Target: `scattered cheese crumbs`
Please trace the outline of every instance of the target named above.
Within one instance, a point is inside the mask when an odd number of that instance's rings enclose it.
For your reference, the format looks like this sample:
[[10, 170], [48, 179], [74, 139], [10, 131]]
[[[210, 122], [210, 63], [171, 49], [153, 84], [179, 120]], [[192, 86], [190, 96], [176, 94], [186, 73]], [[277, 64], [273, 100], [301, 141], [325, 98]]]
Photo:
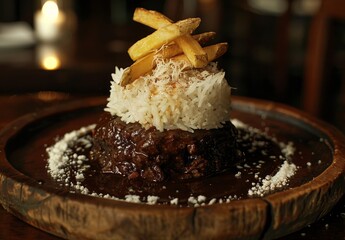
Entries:
[[147, 195], [147, 203], [151, 205], [152, 205], [156, 204], [159, 198], [158, 196], [153, 196], [149, 195], [148, 197]]
[[198, 203], [196, 198], [192, 196], [191, 195], [188, 199], [188, 202], [192, 204], [197, 204]]
[[240, 178], [241, 176], [241, 172], [240, 171], [236, 173], [235, 176], [236, 178]]
[[62, 139], [58, 141], [52, 146], [46, 149], [48, 154], [48, 172], [52, 177], [58, 181], [62, 181], [69, 182], [70, 174], [67, 170], [70, 162], [77, 166], [77, 171], [75, 174], [77, 181], [84, 179], [83, 173], [89, 166], [75, 160], [89, 161], [86, 156], [75, 153], [72, 154], [71, 147], [74, 145], [80, 144], [86, 148], [91, 144], [89, 139], [83, 138], [87, 133], [94, 129], [95, 125], [93, 124], [65, 134]]
[[77, 180], [83, 180], [84, 179], [84, 175], [81, 173], [77, 173], [75, 177]]
[[294, 153], [295, 151], [295, 147], [294, 149], [293, 144], [292, 142], [288, 142], [288, 144], [284, 144], [283, 142], [280, 142], [280, 146], [282, 150], [282, 153], [287, 157], [285, 158], [290, 158]]
[[136, 195], [126, 195], [125, 197], [125, 201], [130, 202], [137, 203], [141, 203], [140, 196]]
[[241, 121], [237, 119], [233, 118], [235, 119], [231, 119], [232, 124], [238, 128], [248, 128], [248, 125], [247, 125]]
[[216, 203], [217, 199], [216, 198], [212, 198], [209, 202], [208, 204], [210, 205], [214, 205], [212, 204]]
[[[276, 138], [268, 136], [267, 134], [268, 128], [265, 128], [265, 132], [253, 127], [249, 126], [237, 119], [231, 119], [231, 122], [238, 128], [244, 128], [248, 130], [248, 134], [243, 137], [249, 139], [255, 134], [263, 135], [268, 138], [278, 145], [280, 148], [282, 155], [279, 156], [279, 160], [282, 160], [283, 162], [278, 172], [273, 176], [268, 175], [263, 179], [259, 177], [259, 173], [255, 173], [254, 178], [260, 181], [256, 183], [252, 182], [252, 187], [248, 191], [248, 196], [263, 196], [277, 189], [287, 185], [290, 178], [294, 175], [297, 170], [297, 166], [291, 162], [292, 157], [295, 153], [296, 149], [291, 141], [287, 143], [283, 142], [279, 142]], [[254, 152], [259, 148], [263, 146], [264, 142], [262, 141], [253, 141], [250, 151]], [[256, 169], [260, 169], [265, 162], [266, 161], [259, 160], [258, 163], [252, 164]], [[247, 163], [242, 166], [236, 165], [237, 169], [250, 168], [250, 167]], [[268, 157], [274, 161], [278, 160], [276, 156], [270, 156]], [[260, 151], [264, 155], [268, 153]], [[249, 180], [245, 181], [249, 183]]]
[[308, 162], [306, 163], [309, 168], [312, 164], [311, 163], [311, 162]]
[[175, 198], [171, 200], [170, 203], [170, 204], [175, 205], [179, 204], [178, 203], [179, 198], [178, 200], [178, 198]]
[[294, 175], [297, 169], [296, 165], [287, 161], [284, 161], [284, 162], [277, 173], [273, 176], [268, 175], [260, 182], [256, 184], [248, 191], [248, 195], [251, 196], [255, 195], [256, 196], [264, 196], [264, 195], [277, 189], [287, 185], [288, 182], [290, 177]]
[[206, 198], [205, 196], [201, 195], [200, 194], [197, 198], [197, 200], [200, 204], [200, 202], [205, 202]]
[[196, 197], [192, 196], [191, 195], [188, 199], [188, 203], [194, 206], [195, 207], [202, 205], [205, 205], [206, 197], [202, 195], [200, 195]]

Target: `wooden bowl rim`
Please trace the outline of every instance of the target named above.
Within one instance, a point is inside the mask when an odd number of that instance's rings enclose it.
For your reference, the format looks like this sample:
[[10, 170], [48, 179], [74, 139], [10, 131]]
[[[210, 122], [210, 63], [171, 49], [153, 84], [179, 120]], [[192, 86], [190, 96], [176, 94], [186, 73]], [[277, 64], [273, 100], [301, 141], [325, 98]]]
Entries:
[[[273, 205], [279, 202], [288, 202], [297, 197], [303, 197], [303, 195], [324, 188], [326, 189], [331, 187], [333, 182], [341, 179], [344, 183], [345, 167], [345, 137], [339, 130], [328, 124], [295, 108], [280, 103], [243, 97], [233, 97], [233, 107], [245, 106], [251, 108], [255, 111], [269, 112], [290, 118], [306, 124], [311, 128], [323, 134], [330, 141], [333, 152], [333, 162], [325, 171], [311, 181], [296, 187], [286, 190], [268, 195], [262, 198], [251, 198], [238, 200], [227, 203], [208, 205], [197, 207], [182, 207], [170, 205], [153, 205], [132, 203], [101, 198], [97, 198], [97, 203], [105, 208], [113, 209], [114, 207], [123, 211], [134, 212], [140, 211], [145, 214], [150, 214], [154, 213], [161, 214], [163, 209], [165, 213], [183, 212], [190, 213], [194, 216], [199, 212], [214, 210], [219, 214], [223, 215], [227, 215], [231, 209], [251, 208], [255, 209], [259, 207], [266, 209], [269, 205]], [[28, 114], [14, 121], [1, 130], [0, 135], [0, 185], [2, 181], [11, 181], [15, 184], [24, 184], [31, 188], [38, 189], [42, 187], [38, 182], [15, 169], [8, 161], [6, 155], [6, 144], [27, 125], [51, 115], [60, 114], [63, 112], [71, 112], [78, 109], [105, 106], [106, 101], [104, 97], [95, 97], [76, 101], [51, 108], [45, 109], [38, 113], [34, 113]], [[43, 189], [46, 193], [62, 199], [68, 199], [74, 202], [82, 201], [86, 204], [94, 204], [95, 197], [77, 194], [65, 193], [59, 193], [46, 186]], [[8, 211], [14, 212], [7, 199], [3, 199], [0, 194], [0, 201]], [[266, 236], [270, 236], [269, 231], [277, 231], [277, 229], [270, 230], [271, 227], [265, 226]], [[273, 235], [275, 236], [279, 236], [282, 234]], [[23, 217], [18, 214], [17, 217]]]

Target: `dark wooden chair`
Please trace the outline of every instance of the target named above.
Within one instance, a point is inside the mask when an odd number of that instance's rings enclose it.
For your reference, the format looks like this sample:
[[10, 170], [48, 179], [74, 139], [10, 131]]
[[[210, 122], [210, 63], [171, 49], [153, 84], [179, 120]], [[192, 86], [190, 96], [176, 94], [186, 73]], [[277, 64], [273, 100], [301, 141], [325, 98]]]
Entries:
[[[327, 43], [331, 33], [330, 28], [331, 20], [337, 19], [338, 20], [345, 20], [345, 0], [322, 0], [321, 7], [312, 20], [310, 29], [308, 35], [308, 40], [305, 64], [304, 86], [302, 96], [302, 108], [307, 112], [316, 116], [321, 116], [325, 107], [323, 107], [324, 97], [325, 95], [323, 91], [326, 83], [326, 78], [325, 74], [326, 70], [328, 52], [332, 50]], [[327, 79], [328, 82], [333, 80], [331, 79]], [[345, 67], [345, 63], [343, 67]]]

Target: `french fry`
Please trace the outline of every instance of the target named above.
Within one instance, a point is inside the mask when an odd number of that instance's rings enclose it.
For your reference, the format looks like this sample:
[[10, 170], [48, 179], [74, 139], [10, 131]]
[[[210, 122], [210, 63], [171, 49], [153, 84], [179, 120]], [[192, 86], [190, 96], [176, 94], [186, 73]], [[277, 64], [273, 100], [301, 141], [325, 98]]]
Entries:
[[144, 75], [152, 70], [156, 65], [154, 61], [154, 55], [155, 54], [151, 53], [138, 60], [129, 67], [126, 68], [124, 72], [120, 81], [120, 86], [124, 86], [133, 82], [139, 77]]
[[170, 24], [174, 22], [173, 21], [164, 15], [156, 11], [144, 9], [145, 8], [136, 8], [134, 12], [133, 19], [135, 21], [141, 23], [150, 27], [154, 29], [158, 29]]
[[[148, 26], [154, 29], [158, 29], [163, 27], [169, 24], [173, 23], [173, 21], [164, 15], [156, 11], [151, 10], [147, 10], [143, 8], [136, 8], [133, 16], [133, 20]], [[208, 32], [200, 34], [194, 35], [192, 37], [202, 45], [211, 40], [215, 37], [216, 32]]]
[[164, 27], [160, 28], [153, 33], [135, 43], [129, 48], [128, 53], [132, 60], [136, 60], [148, 54], [152, 50], [160, 48], [162, 45], [167, 44], [177, 38], [186, 34], [190, 34], [193, 31], [199, 26], [200, 22], [200, 18], [190, 18], [171, 24], [167, 25]]
[[[207, 55], [203, 50], [199, 43], [195, 39], [190, 36], [190, 33], [180, 37], [174, 40], [179, 46], [187, 57], [194, 67], [199, 68], [206, 66], [208, 62]], [[159, 29], [168, 25], [172, 23], [172, 21], [164, 15], [158, 12], [150, 10], [147, 10], [143, 8], [138, 8], [134, 11], [133, 20], [139, 22], [143, 24], [151, 27], [155, 29]]]
[[228, 43], [224, 42], [225, 43], [220, 43], [208, 46], [204, 48], [203, 48], [207, 54], [210, 62], [220, 57], [225, 54], [228, 49]]
[[[131, 57], [135, 62], [130, 67], [126, 68], [119, 85], [124, 86], [131, 83], [141, 76], [142, 76], [148, 73], [156, 66], [155, 59], [159, 55], [163, 58], [172, 58], [176, 60], [184, 60], [192, 67], [203, 67], [209, 62], [224, 54], [227, 48], [227, 44], [218, 44], [203, 48], [200, 46], [215, 37], [215, 32], [209, 32], [191, 36], [190, 34], [200, 23], [200, 19], [187, 19], [175, 23], [167, 17], [159, 12], [148, 10], [141, 8], [136, 8], [133, 18], [136, 21], [151, 27], [157, 30], [152, 34], [140, 40], [131, 47], [128, 52]], [[185, 34], [180, 33], [185, 30]], [[184, 29], [189, 28], [188, 31]]]
[[208, 64], [208, 60], [207, 55], [200, 45], [191, 35], [187, 34], [183, 36], [176, 39], [175, 40], [175, 41], [179, 46], [187, 57], [188, 59], [195, 68], [201, 68], [207, 65]]
[[216, 34], [215, 32], [206, 32], [204, 33], [193, 35], [193, 38], [198, 41], [200, 45], [204, 45], [207, 42], [213, 39], [214, 39], [214, 38]]
[[[177, 44], [173, 43], [169, 44], [164, 46], [155, 53], [154, 54], [163, 56], [161, 57], [163, 58], [169, 58], [173, 57], [182, 53], [183, 51]], [[213, 37], [214, 39], [215, 33], [213, 32], [205, 32], [207, 33], [203, 33], [191, 36], [200, 44], [203, 44], [212, 39]]]
[[[156, 65], [154, 61], [155, 56], [159, 55], [163, 58], [170, 58], [182, 53], [183, 53], [177, 44], [174, 43], [164, 46], [156, 52], [151, 52], [147, 55], [139, 59], [130, 66], [131, 67], [126, 68], [119, 85], [124, 86], [133, 82], [139, 77], [144, 75], [152, 70]], [[199, 34], [192, 36], [195, 40], [201, 43], [207, 42], [208, 41], [215, 36], [215, 32], [207, 32], [205, 33]]]
[[[228, 48], [228, 44], [226, 43], [220, 43], [205, 47], [202, 49], [207, 53], [208, 59], [210, 62], [218, 58], [224, 54], [227, 50]], [[185, 61], [190, 67], [194, 67], [193, 66], [185, 54], [181, 54], [172, 58], [173, 60], [178, 61]]]

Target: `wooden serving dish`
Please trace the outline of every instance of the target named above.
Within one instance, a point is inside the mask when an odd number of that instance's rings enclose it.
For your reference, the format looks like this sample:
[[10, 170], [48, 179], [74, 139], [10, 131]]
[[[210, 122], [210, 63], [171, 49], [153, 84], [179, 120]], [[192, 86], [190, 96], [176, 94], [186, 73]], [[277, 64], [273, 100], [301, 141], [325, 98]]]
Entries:
[[[280, 237], [298, 230], [322, 217], [332, 208], [345, 192], [345, 137], [336, 129], [295, 109], [277, 103], [238, 97], [233, 98], [233, 117], [239, 119], [249, 125], [259, 129], [270, 128], [269, 133], [285, 141], [293, 141], [296, 145], [298, 158], [293, 159], [299, 168], [297, 174], [291, 179], [289, 187], [263, 197], [249, 197], [225, 203], [194, 207], [185, 207], [170, 205], [152, 205], [132, 203], [72, 193], [61, 188], [50, 179], [46, 171], [43, 153], [46, 146], [52, 144], [57, 136], [89, 124], [96, 122], [106, 103], [104, 98], [92, 98], [48, 109], [22, 117], [5, 128], [0, 134], [0, 201], [4, 208], [19, 218], [35, 227], [66, 239], [223, 239], [270, 239]], [[239, 185], [234, 188], [244, 188]]]

